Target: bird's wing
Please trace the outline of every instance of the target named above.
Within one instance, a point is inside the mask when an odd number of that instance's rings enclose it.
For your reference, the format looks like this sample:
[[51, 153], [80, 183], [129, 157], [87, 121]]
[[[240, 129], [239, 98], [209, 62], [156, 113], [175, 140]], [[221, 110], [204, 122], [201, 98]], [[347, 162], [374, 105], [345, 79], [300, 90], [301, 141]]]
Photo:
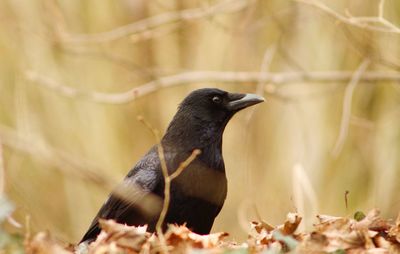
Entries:
[[[110, 195], [93, 220], [87, 232], [82, 239], [81, 242], [94, 240], [101, 230], [99, 224], [99, 219], [113, 219], [119, 222], [124, 222], [127, 217], [132, 218], [142, 216], [140, 212], [154, 211], [154, 207], [148, 207], [151, 206], [158, 205], [159, 200], [155, 194], [156, 187], [162, 182], [162, 176], [159, 159], [156, 150], [153, 148], [144, 156], [128, 174], [123, 181]], [[143, 224], [147, 223], [143, 220]]]

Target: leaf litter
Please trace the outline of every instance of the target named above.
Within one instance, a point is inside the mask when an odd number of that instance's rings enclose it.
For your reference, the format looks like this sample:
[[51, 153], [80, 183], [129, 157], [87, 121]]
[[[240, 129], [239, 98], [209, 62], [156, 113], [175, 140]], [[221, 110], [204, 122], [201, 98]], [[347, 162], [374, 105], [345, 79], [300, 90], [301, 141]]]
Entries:
[[288, 253], [326, 253], [339, 254], [343, 253], [356, 254], [368, 253], [373, 254], [400, 253], [400, 216], [394, 221], [383, 219], [376, 208], [365, 215], [358, 211], [353, 218], [324, 215], [316, 215], [317, 220], [311, 232], [296, 232], [302, 218], [298, 213], [289, 213], [283, 224], [276, 226], [271, 225], [263, 221], [257, 221], [251, 222], [251, 228], [246, 242], [238, 243], [227, 240], [228, 233], [223, 232], [206, 235], [200, 235], [191, 231], [185, 226], [170, 225], [162, 237], [148, 232], [146, 226], [137, 227], [119, 224], [112, 220], [104, 220], [100, 222], [102, 231], [94, 242], [77, 246], [63, 244], [53, 239], [49, 233], [41, 232], [25, 240], [25, 252], [29, 254], [69, 254], [73, 253], [90, 254], [122, 253], [133, 254], [174, 253], [189, 253], [198, 254], [213, 253], [234, 254], [257, 253], [267, 254]]

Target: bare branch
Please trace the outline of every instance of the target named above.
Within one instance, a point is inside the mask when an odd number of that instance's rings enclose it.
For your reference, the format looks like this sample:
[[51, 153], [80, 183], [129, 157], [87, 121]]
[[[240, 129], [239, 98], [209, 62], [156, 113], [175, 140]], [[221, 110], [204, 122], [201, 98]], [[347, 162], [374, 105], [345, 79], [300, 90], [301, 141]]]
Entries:
[[379, 64], [399, 72], [400, 66], [395, 60], [395, 55], [392, 56], [393, 59], [389, 59], [389, 56], [383, 56], [379, 53], [380, 49], [367, 37], [363, 36], [360, 38], [358, 37], [351, 31], [346, 27], [344, 27], [343, 31], [346, 38], [351, 42], [350, 45], [353, 50], [364, 59], [364, 58], [368, 58], [376, 64]]
[[[0, 125], [0, 147], [3, 145], [32, 156], [32, 158], [37, 159], [44, 163], [54, 167], [59, 170], [67, 176], [78, 177], [96, 184], [104, 188], [111, 189], [115, 187], [117, 180], [110, 175], [104, 175], [105, 170], [90, 162], [74, 156], [73, 155], [49, 146], [43, 143], [38, 144], [38, 142], [30, 142], [29, 139], [20, 135], [15, 131], [8, 127]], [[135, 197], [129, 196], [132, 192], [139, 196], [144, 194], [139, 192], [142, 190], [134, 186], [127, 186], [123, 185], [113, 191], [115, 194], [129, 202], [135, 201]], [[158, 196], [147, 194], [146, 199], [139, 204], [137, 204], [142, 210], [149, 214], [154, 213], [154, 208], [158, 203]], [[7, 219], [8, 223], [18, 228], [23, 226], [10, 215]], [[4, 172], [2, 172], [3, 178], [4, 176]]]
[[[313, 215], [317, 213], [319, 205], [318, 202], [318, 198], [317, 193], [314, 188], [309, 177], [305, 171], [305, 169], [302, 163], [298, 162], [293, 165], [292, 187], [293, 189], [293, 199], [295, 206], [299, 213], [304, 215], [304, 219], [306, 219], [306, 208], [309, 208], [311, 212], [308, 213]], [[303, 223], [301, 226], [302, 227], [306, 226]], [[309, 201], [308, 205], [305, 201]]]
[[[267, 48], [264, 54], [263, 60], [260, 69], [260, 76], [261, 76], [265, 73], [268, 73], [271, 63], [276, 51], [276, 45], [272, 45], [271, 47]], [[264, 91], [265, 83], [261, 77], [260, 77], [256, 90], [256, 93], [259, 95], [263, 95]]]
[[152, 132], [156, 139], [157, 143], [157, 148], [158, 154], [160, 161], [162, 172], [164, 179], [164, 195], [163, 206], [159, 217], [156, 226], [156, 230], [159, 237], [163, 244], [162, 243], [163, 252], [169, 253], [163, 233], [162, 226], [165, 220], [166, 215], [169, 208], [170, 200], [170, 194], [171, 182], [182, 173], [185, 168], [201, 153], [199, 149], [195, 149], [187, 159], [181, 163], [177, 169], [170, 175], [169, 175], [167, 166], [163, 147], [161, 143], [161, 139], [158, 130], [152, 127], [150, 123], [141, 116], [137, 116], [138, 120], [141, 122]]
[[[274, 46], [268, 47], [265, 51], [264, 56], [261, 64], [260, 71], [260, 75], [261, 77], [264, 73], [268, 73], [269, 68], [276, 51], [276, 45], [272, 45]], [[266, 90], [270, 92], [270, 93], [274, 93], [275, 91], [275, 86], [271, 85], [270, 84], [267, 88], [265, 81], [264, 83], [263, 80], [260, 76], [260, 79], [257, 85], [256, 90], [256, 94], [263, 96]], [[249, 125], [255, 111], [255, 108], [251, 108], [248, 112], [246, 116], [246, 125]]]
[[65, 32], [61, 33], [62, 42], [67, 43], [103, 43], [112, 41], [131, 35], [145, 32], [167, 24], [172, 24], [181, 21], [189, 21], [220, 14], [236, 12], [242, 10], [247, 5], [247, 1], [243, 0], [229, 0], [227, 1], [223, 1], [211, 6], [204, 8], [196, 8], [166, 13], [151, 17], [105, 32], [93, 34], [72, 34]]
[[76, 157], [64, 151], [58, 150], [43, 143], [41, 144], [30, 142], [27, 138], [20, 135], [15, 131], [8, 127], [0, 125], [0, 140], [3, 145], [7, 146], [30, 155], [34, 158], [55, 167], [67, 175], [77, 176], [81, 179], [88, 180], [97, 184], [100, 186], [104, 186], [113, 187], [116, 182], [114, 178], [110, 176], [105, 176], [98, 172], [106, 172], [105, 170], [94, 164], [82, 159]]
[[130, 59], [104, 51], [100, 51], [92, 48], [86, 47], [62, 47], [63, 53], [80, 57], [85, 56], [85, 57], [96, 58], [101, 60], [110, 62], [110, 63], [136, 74], [138, 74], [142, 77], [146, 78], [155, 79], [159, 73], [158, 73], [157, 69], [143, 67], [136, 63]]
[[374, 130], [376, 124], [371, 120], [363, 118], [353, 115], [351, 115], [351, 117], [350, 121], [351, 125], [361, 128], [363, 128], [370, 131]]
[[11, 215], [7, 217], [7, 222], [11, 225], [16, 228], [22, 228], [22, 226], [20, 222], [16, 221], [13, 217], [13, 215], [12, 217]]
[[385, 0], [381, 0], [379, 1], [378, 12], [378, 17], [381, 19], [385, 18], [384, 17], [384, 8]]
[[[166, 242], [163, 235], [162, 226], [165, 220], [166, 215], [169, 208], [170, 200], [170, 189], [171, 181], [168, 174], [168, 170], [164, 154], [164, 151], [160, 141], [157, 144], [157, 149], [161, 164], [162, 173], [164, 178], [164, 195], [163, 206], [156, 224], [156, 230], [163, 244], [163, 249], [164, 253], [168, 253]], [[154, 134], [157, 135], [156, 133]], [[158, 138], [157, 136], [155, 137]]]
[[317, 8], [331, 16], [339, 21], [343, 22], [343, 23], [364, 29], [381, 32], [387, 33], [400, 34], [400, 28], [394, 25], [394, 24], [383, 17], [383, 11], [384, 1], [381, 0], [378, 7], [378, 16], [374, 17], [353, 17], [348, 11], [346, 16], [341, 14], [335, 11], [323, 3], [317, 0], [293, 0], [295, 1], [303, 3]]
[[355, 72], [352, 78], [346, 88], [344, 97], [343, 102], [343, 109], [340, 128], [338, 137], [333, 150], [331, 154], [335, 157], [337, 157], [342, 149], [348, 134], [348, 131], [351, 118], [351, 107], [354, 90], [359, 82], [362, 75], [370, 63], [370, 60], [364, 60]]
[[197, 149], [195, 149], [187, 159], [179, 165], [178, 169], [169, 176], [172, 182], [172, 180], [173, 180], [181, 174], [185, 168], [187, 168], [191, 162], [195, 159], [196, 159], [197, 156], [201, 154], [201, 150]]
[[132, 34], [130, 37], [131, 42], [134, 43], [157, 38], [165, 36], [174, 32], [177, 32], [181, 27], [179, 23], [178, 24], [174, 24], [169, 26], [162, 29], [161, 28], [157, 29], [142, 31], [144, 32]]
[[[258, 72], [250, 72], [196, 71], [186, 72], [174, 75], [166, 76], [139, 86], [133, 88], [125, 92], [117, 93], [105, 93], [93, 91], [88, 91], [64, 85], [48, 77], [33, 71], [26, 72], [27, 79], [38, 85], [54, 91], [64, 96], [72, 98], [80, 98], [89, 100], [100, 103], [121, 104], [132, 102], [139, 97], [152, 93], [159, 89], [193, 83], [209, 82], [224, 83], [238, 83], [251, 84], [261, 82], [279, 84], [286, 84], [302, 82], [348, 82], [352, 77], [353, 73], [349, 71], [304, 72], [286, 72], [276, 73], [266, 72], [262, 73]], [[372, 82], [381, 81], [389, 81], [400, 82], [400, 73], [396, 72], [388, 72], [372, 71], [363, 73], [360, 77], [360, 81]], [[264, 91], [270, 94], [271, 91]]]

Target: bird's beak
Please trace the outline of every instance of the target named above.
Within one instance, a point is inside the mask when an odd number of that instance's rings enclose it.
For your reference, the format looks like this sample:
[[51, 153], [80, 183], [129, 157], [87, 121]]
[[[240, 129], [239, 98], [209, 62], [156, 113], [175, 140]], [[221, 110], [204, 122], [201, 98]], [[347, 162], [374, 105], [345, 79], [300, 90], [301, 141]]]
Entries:
[[231, 94], [230, 98], [231, 98], [230, 102], [228, 104], [228, 108], [232, 111], [238, 111], [247, 107], [260, 103], [265, 101], [265, 99], [261, 96], [254, 94]]

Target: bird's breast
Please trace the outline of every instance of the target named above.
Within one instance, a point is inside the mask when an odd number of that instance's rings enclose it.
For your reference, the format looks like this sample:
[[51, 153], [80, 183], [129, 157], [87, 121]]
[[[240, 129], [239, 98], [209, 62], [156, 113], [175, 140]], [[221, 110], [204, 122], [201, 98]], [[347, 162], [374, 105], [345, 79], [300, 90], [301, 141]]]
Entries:
[[176, 196], [184, 198], [195, 198], [203, 200], [209, 202], [213, 204], [222, 205], [225, 199], [227, 190], [227, 181], [226, 176], [224, 171], [221, 171], [210, 168], [199, 161], [195, 161], [184, 170], [179, 177], [178, 177], [172, 182], [171, 191]]

